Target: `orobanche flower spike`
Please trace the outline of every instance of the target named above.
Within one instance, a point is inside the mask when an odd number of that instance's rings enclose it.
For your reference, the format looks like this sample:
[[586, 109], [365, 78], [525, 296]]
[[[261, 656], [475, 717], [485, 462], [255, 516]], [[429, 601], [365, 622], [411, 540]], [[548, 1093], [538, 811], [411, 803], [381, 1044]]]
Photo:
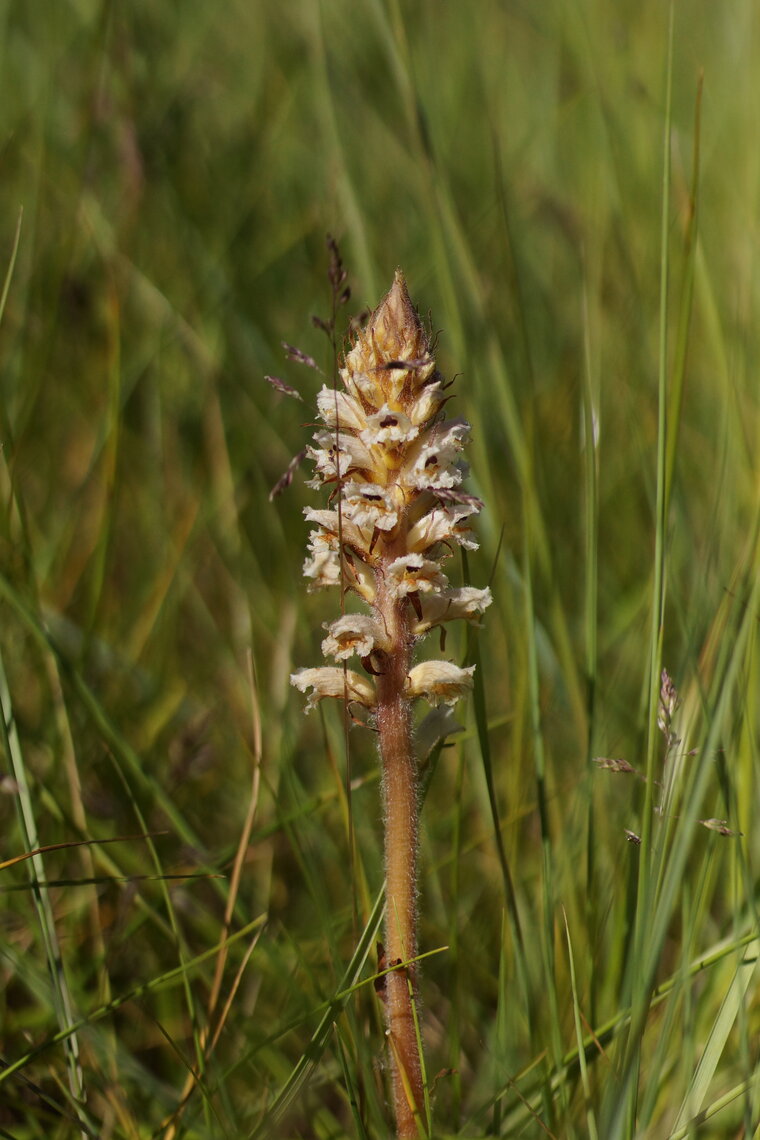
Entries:
[[[327, 626], [321, 650], [338, 665], [297, 670], [290, 681], [308, 696], [309, 708], [326, 696], [341, 699], [373, 720], [378, 736], [383, 772], [386, 872], [386, 963], [393, 968], [385, 980], [385, 997], [398, 1137], [417, 1137], [429, 1127], [413, 993], [415, 977], [410, 961], [417, 954], [416, 919], [419, 774], [413, 748], [412, 704], [420, 697], [433, 705], [452, 705], [472, 688], [474, 667], [464, 668], [447, 659], [427, 659], [413, 665], [414, 646], [430, 631], [458, 618], [475, 624], [491, 602], [490, 589], [450, 586], [444, 567], [458, 547], [477, 548], [469, 522], [483, 504], [460, 489], [467, 470], [461, 456], [471, 428], [463, 419], [446, 419], [447, 387], [436, 367], [431, 345], [408, 293], [403, 273], [397, 269], [392, 288], [354, 340], [340, 372], [343, 391], [324, 386], [316, 398], [321, 426], [308, 453], [315, 466], [310, 486], [330, 491], [326, 508], [305, 510], [306, 518], [313, 526], [304, 573], [312, 589], [336, 585], [359, 598], [366, 612], [345, 613]], [[343, 664], [358, 657], [362, 673]]]

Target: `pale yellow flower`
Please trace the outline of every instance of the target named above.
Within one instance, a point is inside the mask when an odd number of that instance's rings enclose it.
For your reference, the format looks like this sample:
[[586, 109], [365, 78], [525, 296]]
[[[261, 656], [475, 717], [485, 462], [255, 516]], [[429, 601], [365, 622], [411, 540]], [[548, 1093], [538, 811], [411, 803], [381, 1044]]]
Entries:
[[328, 631], [328, 636], [322, 641], [322, 650], [325, 656], [331, 656], [337, 660], [346, 660], [355, 653], [360, 657], [366, 657], [376, 648], [384, 648], [388, 642], [374, 619], [365, 614], [345, 614], [325, 627]]
[[442, 590], [448, 585], [448, 580], [441, 570], [438, 562], [418, 554], [409, 554], [394, 560], [388, 567], [386, 573], [388, 588], [394, 598], [401, 598], [413, 593], [429, 593]]
[[325, 666], [316, 668], [302, 668], [290, 675], [290, 682], [302, 692], [308, 694], [307, 710], [313, 709], [320, 700], [329, 697], [353, 701], [371, 709], [375, 702], [375, 694], [373, 685], [354, 671]]
[[477, 626], [479, 617], [492, 602], [492, 596], [489, 588], [462, 587], [426, 594], [420, 599], [421, 617], [414, 625], [412, 631], [415, 635], [421, 635], [436, 625], [455, 620], [462, 619]]
[[410, 670], [407, 679], [407, 692], [412, 697], [423, 697], [431, 704], [435, 705], [441, 703], [452, 705], [472, 689], [475, 665], [462, 668], [448, 661], [436, 660], [428, 660], [420, 663]]

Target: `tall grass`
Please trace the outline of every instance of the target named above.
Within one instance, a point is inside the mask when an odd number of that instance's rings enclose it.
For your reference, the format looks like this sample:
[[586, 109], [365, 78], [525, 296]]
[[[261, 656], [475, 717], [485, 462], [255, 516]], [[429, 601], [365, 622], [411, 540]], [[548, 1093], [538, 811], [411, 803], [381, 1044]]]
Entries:
[[[315, 657], [333, 602], [302, 590], [306, 491], [300, 474], [274, 504], [268, 493], [310, 433], [318, 377], [285, 361], [281, 341], [296, 343], [330, 371], [330, 347], [309, 319], [329, 306], [324, 233], [338, 235], [356, 310], [377, 301], [401, 264], [414, 298], [436, 315], [439, 367], [457, 380], [456, 411], [473, 423], [470, 489], [487, 503], [461, 581], [490, 582], [495, 601], [477, 641], [451, 631], [445, 654], [478, 663], [476, 698], [457, 710], [465, 729], [437, 759], [422, 813], [420, 975], [435, 1136], [753, 1137], [760, 1121], [757, 1036], [758, 698], [758, 386], [758, 27], [754, 4], [672, 6], [657, 5], [346, 2], [118, 5], [92, 0], [10, 1], [1, 7], [2, 160], [0, 244], [8, 285], [0, 327], [0, 698], [3, 714], [0, 1135], [26, 1138], [386, 1137], [391, 1126], [374, 942], [382, 920], [378, 755], [367, 734], [345, 733], [337, 709], [305, 718], [288, 673]], [[670, 746], [657, 723], [663, 667], [679, 693]], [[276, 395], [264, 373], [299, 386], [305, 406]], [[612, 771], [596, 760], [626, 761], [635, 772]]]

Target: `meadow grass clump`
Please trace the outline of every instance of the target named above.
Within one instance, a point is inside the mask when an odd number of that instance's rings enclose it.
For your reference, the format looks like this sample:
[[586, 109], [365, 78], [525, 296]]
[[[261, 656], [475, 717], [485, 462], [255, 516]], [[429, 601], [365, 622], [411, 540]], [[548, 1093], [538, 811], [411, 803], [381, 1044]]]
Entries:
[[[433, 706], [453, 705], [471, 689], [474, 666], [462, 667], [447, 658], [426, 658], [414, 664], [414, 649], [425, 635], [460, 617], [474, 624], [492, 601], [489, 588], [451, 587], [443, 566], [458, 547], [477, 548], [469, 522], [483, 504], [461, 489], [466, 470], [461, 454], [470, 430], [464, 419], [446, 419], [447, 385], [436, 367], [432, 346], [411, 301], [403, 274], [397, 269], [391, 290], [355, 335], [340, 372], [343, 390], [325, 385], [316, 397], [321, 426], [309, 451], [316, 472], [309, 486], [330, 490], [329, 508], [306, 508], [306, 519], [313, 524], [304, 574], [314, 588], [340, 586], [342, 614], [328, 625], [322, 653], [343, 665], [300, 669], [291, 676], [292, 685], [309, 694], [309, 707], [327, 696], [345, 701], [347, 710], [363, 710], [377, 734], [382, 771], [386, 900], [383, 998], [386, 1008], [395, 1115], [398, 1137], [415, 1137], [429, 1129], [429, 1099], [425, 1083], [416, 971], [420, 770], [414, 742], [413, 705], [421, 697]], [[346, 595], [358, 597], [364, 612], [346, 612]], [[345, 662], [357, 656], [364, 672], [348, 669]]]

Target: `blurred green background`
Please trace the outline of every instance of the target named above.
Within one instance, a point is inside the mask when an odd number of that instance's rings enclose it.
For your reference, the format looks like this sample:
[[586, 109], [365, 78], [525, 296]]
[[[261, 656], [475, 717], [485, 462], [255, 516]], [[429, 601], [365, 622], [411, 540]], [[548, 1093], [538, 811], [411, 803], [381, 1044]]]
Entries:
[[[273, 503], [268, 492], [309, 437], [319, 376], [285, 359], [281, 341], [296, 344], [332, 373], [331, 346], [309, 318], [329, 315], [325, 234], [337, 236], [352, 286], [351, 313], [377, 304], [401, 264], [416, 302], [440, 333], [438, 366], [456, 380], [454, 409], [473, 423], [470, 487], [486, 501], [469, 579], [495, 590], [478, 644], [494, 798], [470, 709], [462, 742], [442, 755], [424, 812], [422, 949], [449, 946], [424, 968], [430, 1075], [452, 1069], [437, 1090], [438, 1135], [669, 1136], [737, 961], [690, 989], [643, 1041], [639, 1104], [620, 1122], [617, 1078], [634, 1070], [600, 1045], [586, 1087], [579, 1077], [574, 1009], [597, 1030], [628, 1006], [638, 858], [623, 832], [646, 828], [644, 782], [595, 770], [593, 756], [623, 756], [641, 771], [657, 747], [648, 735], [656, 537], [666, 566], [662, 658], [684, 699], [678, 771], [685, 804], [656, 849], [662, 884], [671, 851], [684, 893], [664, 892], [650, 981], [661, 982], [754, 921], [757, 707], [758, 205], [760, 201], [760, 32], [755, 4], [696, 1], [675, 10], [671, 118], [667, 114], [668, 7], [657, 3], [335, 0], [110, 3], [105, 0], [6, 0], [0, 6], [0, 252], [11, 273], [0, 333], [0, 640], [7, 733], [0, 814], [3, 860], [39, 845], [163, 832], [154, 838], [49, 853], [33, 872], [51, 884], [39, 919], [25, 865], [3, 868], [1, 1055], [20, 1072], [0, 1080], [0, 1129], [17, 1139], [78, 1134], [75, 1117], [96, 1137], [209, 1136], [296, 1136], [384, 1135], [380, 1014], [365, 988], [341, 1018], [308, 1086], [298, 1082], [285, 1114], [267, 1115], [336, 989], [382, 880], [376, 758], [369, 734], [351, 733], [353, 866], [341, 726], [333, 709], [306, 719], [288, 672], [319, 663], [321, 623], [337, 613], [338, 597], [306, 594], [301, 568], [307, 532], [301, 509], [316, 499], [301, 476]], [[741, 1086], [712, 1136], [753, 1134], [757, 1012], [750, 987], [701, 1092], [709, 1099]], [[87, 1105], [76, 1107], [76, 1060], [51, 1039], [68, 1021], [41, 930], [55, 928], [76, 1014]], [[267, 915], [235, 948], [109, 1013], [103, 1005], [213, 949], [225, 934]], [[528, 962], [520, 963], [495, 828], [514, 879]], [[672, 157], [666, 205], [667, 307], [661, 306], [664, 139]], [[658, 380], [663, 332], [668, 434], [658, 442]], [[729, 819], [731, 837], [693, 827], [695, 815]], [[265, 373], [299, 386], [305, 405], [276, 394]], [[561, 907], [567, 912], [578, 977], [572, 990]], [[218, 1044], [206, 1039], [229, 995]], [[221, 998], [212, 1000], [215, 961], [222, 971]], [[16, 808], [26, 783], [26, 824]]]

